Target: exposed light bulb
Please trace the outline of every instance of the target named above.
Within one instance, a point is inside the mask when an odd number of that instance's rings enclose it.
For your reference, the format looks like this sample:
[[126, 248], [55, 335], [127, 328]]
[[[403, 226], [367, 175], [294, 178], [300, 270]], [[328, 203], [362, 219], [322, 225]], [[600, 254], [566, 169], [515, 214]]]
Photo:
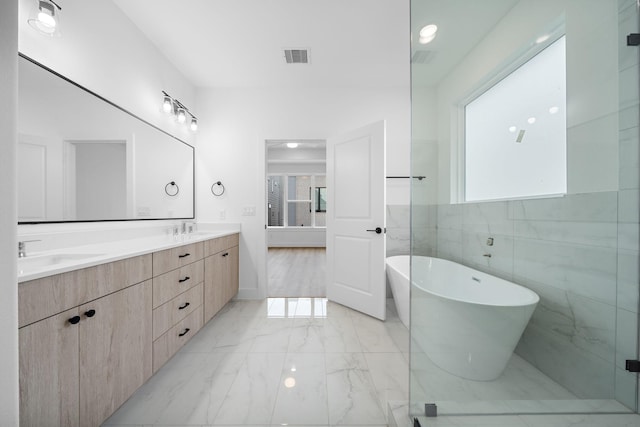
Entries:
[[177, 112], [177, 121], [180, 123], [185, 123], [186, 119], [186, 113], [184, 109], [185, 108], [179, 108]]
[[46, 12], [41, 9], [41, 10], [38, 14], [37, 18], [40, 24], [49, 27], [55, 28], [57, 23], [55, 19], [50, 13]]
[[171, 98], [167, 94], [164, 98], [162, 107], [164, 112], [168, 114], [173, 112], [173, 102]]
[[287, 147], [290, 148], [296, 148], [298, 147], [298, 143], [294, 142], [289, 142], [288, 144], [287, 142]]
[[190, 124], [190, 129], [195, 132], [198, 128], [198, 123], [196, 118], [194, 117], [192, 117]]
[[59, 24], [59, 15], [56, 11], [57, 6], [48, 0], [38, 0], [37, 12], [34, 12], [28, 20], [29, 25], [43, 34], [49, 36], [58, 36], [59, 32], [58, 28]]

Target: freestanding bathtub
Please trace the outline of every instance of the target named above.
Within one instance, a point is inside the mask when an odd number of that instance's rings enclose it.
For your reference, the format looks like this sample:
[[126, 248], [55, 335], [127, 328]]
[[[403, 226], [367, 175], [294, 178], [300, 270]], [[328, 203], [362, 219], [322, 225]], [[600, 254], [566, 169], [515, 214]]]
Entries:
[[[539, 300], [538, 294], [519, 285], [450, 261], [434, 258], [413, 256], [411, 298], [412, 324], [411, 335], [413, 344], [417, 346], [441, 369], [463, 378], [488, 381], [499, 377], [509, 360]], [[408, 325], [409, 311], [409, 256], [387, 258], [387, 274], [401, 320]]]

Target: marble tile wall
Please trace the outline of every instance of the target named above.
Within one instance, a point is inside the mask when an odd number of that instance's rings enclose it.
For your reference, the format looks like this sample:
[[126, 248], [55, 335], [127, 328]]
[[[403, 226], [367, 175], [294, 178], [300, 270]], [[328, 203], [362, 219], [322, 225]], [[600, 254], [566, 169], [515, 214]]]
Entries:
[[[624, 371], [616, 372], [624, 364], [623, 352], [616, 353], [616, 342], [624, 340], [630, 350], [636, 347], [627, 340], [636, 331], [635, 324], [628, 323], [629, 328], [620, 327], [621, 315], [627, 322], [632, 312], [621, 312], [616, 307], [619, 292], [617, 276], [620, 267], [617, 254], [619, 241], [625, 241], [619, 235], [618, 225], [619, 203], [625, 203], [638, 215], [632, 201], [624, 202], [622, 192], [602, 192], [545, 199], [448, 205], [439, 206], [437, 212], [437, 255], [526, 286], [538, 293], [541, 300], [515, 352], [581, 398], [612, 398], [616, 393], [616, 373], [619, 378]], [[637, 298], [638, 288], [632, 277], [622, 291]], [[630, 258], [625, 266], [629, 275], [637, 271], [637, 262]], [[488, 237], [493, 238], [493, 246], [486, 245]], [[633, 305], [632, 297], [628, 297], [629, 304]]]
[[[431, 233], [436, 236], [435, 247], [428, 248], [439, 257], [455, 261], [526, 286], [539, 294], [540, 302], [516, 350], [517, 354], [581, 398], [616, 399], [630, 408], [638, 408], [637, 375], [624, 371], [625, 359], [637, 359], [639, 307], [638, 289], [640, 278], [640, 151], [639, 147], [640, 109], [638, 104], [640, 51], [635, 48], [631, 50], [621, 42], [619, 49], [619, 114], [594, 117], [592, 121], [578, 124], [568, 131], [573, 141], [573, 157], [582, 155], [592, 145], [610, 144], [617, 158], [598, 159], [609, 165], [618, 162], [619, 176], [599, 187], [599, 179], [576, 182], [569, 189], [571, 194], [564, 197], [516, 201], [439, 205], [435, 214], [437, 227]], [[619, 0], [619, 36], [622, 41], [628, 33], [638, 32], [636, 0]], [[598, 137], [612, 132], [594, 132], [603, 126], [618, 131], [618, 141]], [[488, 237], [494, 238], [493, 246], [486, 246]], [[413, 234], [416, 241], [427, 238]]]

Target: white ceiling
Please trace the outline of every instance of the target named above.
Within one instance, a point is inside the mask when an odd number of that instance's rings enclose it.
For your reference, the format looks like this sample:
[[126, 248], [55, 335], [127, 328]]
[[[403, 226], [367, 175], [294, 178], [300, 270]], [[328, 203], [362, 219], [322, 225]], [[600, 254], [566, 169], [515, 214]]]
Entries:
[[[408, 86], [410, 82], [410, 39], [416, 40], [420, 27], [433, 22], [439, 26], [438, 37], [428, 45], [415, 44], [414, 49], [432, 51], [433, 59], [427, 64], [413, 66], [413, 85], [433, 85], [445, 76], [496, 24], [519, 0], [226, 0], [112, 0], [196, 87], [266, 87], [288, 88], [315, 87], [389, 87]], [[283, 52], [285, 48], [309, 48], [310, 64], [286, 64]]]
[[[409, 2], [396, 0], [112, 0], [191, 82], [197, 87], [389, 87], [409, 85]], [[286, 64], [283, 52], [284, 48], [308, 48], [310, 52], [310, 64]]]

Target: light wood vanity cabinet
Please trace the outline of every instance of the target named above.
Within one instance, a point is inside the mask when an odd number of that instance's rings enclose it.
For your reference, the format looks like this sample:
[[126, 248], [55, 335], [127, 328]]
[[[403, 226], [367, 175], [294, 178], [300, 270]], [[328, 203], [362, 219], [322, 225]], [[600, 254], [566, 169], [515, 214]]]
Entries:
[[74, 308], [19, 328], [20, 373], [20, 426], [98, 426], [110, 415], [140, 386], [152, 375], [151, 335], [152, 331], [151, 306], [151, 281], [149, 280], [99, 298]]
[[204, 263], [203, 259], [204, 242], [199, 242], [153, 254], [154, 275], [153, 284], [153, 369], [154, 373], [161, 367], [202, 327], [203, 321], [202, 311], [203, 297]]
[[97, 427], [116, 410], [238, 292], [238, 234], [202, 241], [166, 250], [25, 282], [19, 284], [20, 422], [21, 427], [41, 426]]
[[239, 235], [235, 234], [205, 242], [205, 271], [204, 294], [204, 323], [208, 322], [224, 305], [236, 295], [238, 291], [239, 243]]

